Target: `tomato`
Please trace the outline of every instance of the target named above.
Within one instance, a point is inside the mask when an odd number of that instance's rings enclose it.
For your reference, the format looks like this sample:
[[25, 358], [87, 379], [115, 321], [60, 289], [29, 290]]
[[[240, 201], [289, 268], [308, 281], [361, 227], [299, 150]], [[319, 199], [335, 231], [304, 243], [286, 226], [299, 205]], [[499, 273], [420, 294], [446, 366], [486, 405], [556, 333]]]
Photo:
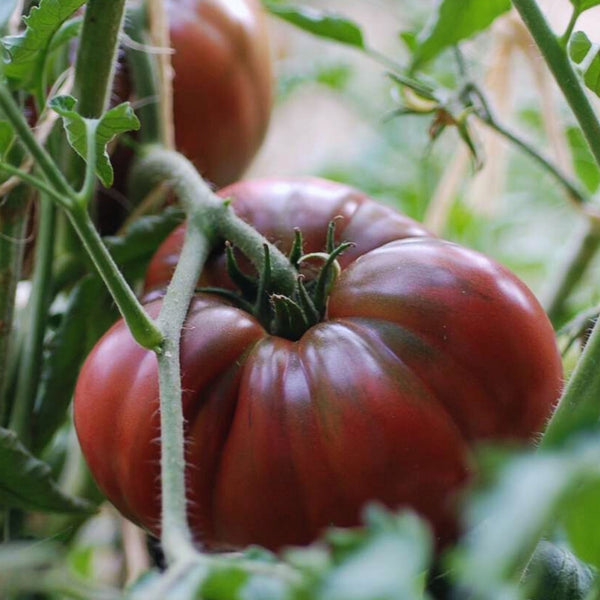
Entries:
[[173, 48], [172, 64], [174, 73], [173, 94], [176, 147], [192, 161], [204, 177], [218, 186], [226, 185], [238, 179], [254, 156], [264, 137], [269, 120], [271, 104], [271, 65], [266, 27], [258, 0], [169, 0], [166, 5], [170, 21], [171, 44]]
[[[192, 302], [182, 336], [181, 361], [190, 525], [198, 541], [213, 549], [236, 548], [255, 543], [275, 550], [284, 545], [309, 543], [326, 525], [357, 525], [363, 504], [374, 499], [392, 507], [410, 507], [428, 518], [441, 544], [456, 535], [456, 496], [473, 474], [473, 445], [486, 440], [531, 441], [542, 429], [559, 394], [563, 374], [551, 324], [533, 294], [510, 271], [477, 252], [432, 237], [419, 224], [345, 186], [316, 179], [270, 180], [239, 182], [220, 193], [233, 198], [233, 210], [286, 251], [291, 247], [294, 226], [303, 230], [306, 252], [322, 251], [329, 221], [340, 214], [336, 237], [356, 243], [338, 259], [343, 270], [330, 291], [326, 318], [294, 341], [268, 332], [255, 317], [216, 295], [199, 293]], [[84, 363], [75, 392], [75, 424], [85, 457], [100, 488], [123, 514], [158, 535], [160, 527], [158, 382], [155, 356], [135, 344], [122, 321], [104, 336]], [[182, 240], [180, 228], [160, 248], [149, 268], [146, 285], [157, 297], [168, 281]], [[202, 277], [211, 284], [229, 284], [218, 252]], [[147, 305], [148, 312], [156, 317], [163, 301], [158, 297]]]

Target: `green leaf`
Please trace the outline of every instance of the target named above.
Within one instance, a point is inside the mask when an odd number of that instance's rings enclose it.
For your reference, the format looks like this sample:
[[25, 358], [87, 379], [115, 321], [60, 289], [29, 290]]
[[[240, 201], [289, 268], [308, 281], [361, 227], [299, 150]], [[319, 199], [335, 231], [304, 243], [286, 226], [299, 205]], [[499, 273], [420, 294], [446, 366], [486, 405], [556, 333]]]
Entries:
[[570, 0], [572, 5], [574, 6], [576, 10], [580, 13], [596, 6], [600, 5], [600, 0]]
[[600, 45], [592, 43], [584, 32], [578, 31], [571, 37], [568, 48], [571, 59], [578, 65], [586, 87], [600, 97]]
[[122, 236], [105, 236], [104, 241], [117, 264], [121, 266], [137, 266], [138, 275], [143, 273], [149, 260], [160, 244], [173, 230], [177, 226], [185, 220], [185, 214], [183, 210], [177, 207], [169, 207], [158, 215], [144, 216], [135, 220], [126, 230]]
[[418, 45], [414, 53], [412, 69], [416, 69], [432, 59], [445, 49], [484, 30], [492, 24], [495, 19], [512, 8], [510, 0], [440, 0], [437, 10], [418, 38]]
[[424, 576], [431, 560], [432, 550], [431, 535], [428, 528], [421, 519], [410, 513], [404, 513], [399, 516], [390, 514], [376, 506], [371, 506], [366, 513], [367, 533], [340, 530], [337, 540], [329, 538], [334, 545], [334, 556], [341, 560], [339, 564], [326, 574], [318, 588], [316, 596], [319, 600], [414, 600], [424, 598]]
[[46, 347], [44, 364], [34, 410], [34, 450], [41, 450], [52, 437], [60, 425], [64, 422], [75, 386], [79, 368], [93, 345], [114, 321], [116, 317], [102, 300], [105, 296], [105, 290], [101, 281], [95, 276], [89, 275], [79, 282], [71, 294], [58, 328]]
[[[583, 481], [600, 481], [600, 437], [591, 438], [578, 441], [560, 451], [528, 453], [511, 460], [501, 471], [496, 485], [475, 495], [466, 513], [469, 535], [464, 538], [453, 558], [459, 579], [466, 586], [482, 593], [490, 589], [498, 589], [510, 597], [520, 570], [526, 563], [542, 535], [550, 531], [561, 518], [567, 518], [566, 499], [577, 490]], [[597, 508], [591, 511], [580, 505], [582, 523], [592, 528], [597, 516]]]
[[21, 35], [5, 37], [2, 42], [10, 58], [5, 67], [5, 75], [14, 83], [29, 89], [37, 84], [36, 79], [41, 73], [49, 47], [54, 36], [64, 22], [79, 8], [84, 4], [86, 0], [41, 0], [39, 6], [33, 8], [28, 16], [24, 18], [26, 29]]
[[12, 143], [14, 136], [14, 132], [9, 122], [1, 120], [0, 123], [0, 156], [4, 156], [5, 152], [9, 149]]
[[50, 468], [47, 464], [33, 456], [18, 439], [15, 433], [9, 429], [0, 428], [0, 506], [4, 508], [18, 508], [24, 510], [69, 513], [76, 513], [92, 511], [93, 507], [85, 501], [65, 495], [52, 478]]
[[107, 150], [108, 143], [118, 134], [139, 129], [140, 124], [129, 102], [125, 102], [109, 110], [98, 119], [87, 119], [78, 114], [75, 110], [76, 100], [71, 96], [56, 96], [50, 100], [49, 106], [61, 116], [67, 133], [68, 140], [72, 148], [87, 162], [87, 136], [89, 132], [95, 136], [96, 156], [96, 173], [102, 183], [106, 187], [111, 187], [113, 180], [113, 170]]
[[529, 600], [585, 600], [592, 587], [594, 576], [592, 569], [578, 560], [570, 551], [544, 540], [539, 543], [527, 568], [523, 582]]
[[230, 600], [240, 598], [239, 593], [249, 578], [249, 573], [234, 564], [227, 565], [222, 566], [211, 570], [211, 571], [201, 585], [199, 592], [201, 598], [208, 600]]
[[566, 133], [570, 148], [573, 167], [578, 178], [585, 186], [590, 193], [596, 192], [600, 186], [600, 170], [597, 165], [581, 130], [579, 127], [572, 126], [567, 128]]
[[573, 549], [580, 558], [596, 567], [600, 567], [600, 514], [597, 509], [600, 505], [600, 479], [583, 485], [572, 493], [568, 500], [565, 515], [563, 519], [569, 541]]
[[266, 0], [264, 4], [270, 13], [314, 35], [363, 49], [364, 45], [362, 30], [357, 24], [341, 16], [309, 7], [297, 7]]
[[53, 37], [47, 51], [51, 52], [55, 50], [80, 34], [83, 24], [83, 17], [75, 17], [64, 22]]

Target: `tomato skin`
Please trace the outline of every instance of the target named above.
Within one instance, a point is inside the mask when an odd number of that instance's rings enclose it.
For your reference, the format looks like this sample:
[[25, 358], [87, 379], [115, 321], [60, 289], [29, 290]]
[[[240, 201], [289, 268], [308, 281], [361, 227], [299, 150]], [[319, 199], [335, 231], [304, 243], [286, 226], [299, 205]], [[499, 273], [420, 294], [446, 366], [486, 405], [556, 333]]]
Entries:
[[174, 125], [177, 149], [189, 158], [205, 178], [219, 187], [231, 183], [240, 177], [257, 151], [264, 137], [269, 120], [272, 99], [270, 54], [265, 22], [258, 0], [169, 0], [166, 5], [170, 21], [170, 32], [172, 48]]
[[[286, 250], [291, 242], [290, 229], [301, 222], [310, 251], [321, 249], [329, 218], [341, 213], [340, 236], [358, 243], [343, 258], [343, 271], [331, 291], [327, 320], [309, 329], [297, 342], [268, 334], [254, 318], [217, 297], [199, 293], [194, 299], [182, 335], [181, 361], [190, 524], [197, 540], [212, 549], [238, 548], [252, 543], [271, 548], [311, 542], [326, 525], [355, 526], [365, 501], [376, 499], [391, 507], [409, 506], [429, 519], [441, 544], [456, 535], [456, 495], [472, 475], [472, 445], [485, 440], [531, 441], [543, 427], [561, 390], [562, 368], [551, 325], [533, 294], [510, 272], [479, 253], [432, 237], [419, 225], [347, 187], [315, 179], [245, 181], [223, 192], [235, 196], [234, 209]], [[100, 488], [125, 515], [158, 535], [160, 527], [158, 382], [155, 356], [137, 346], [121, 321], [98, 342], [81, 371], [75, 395], [75, 424], [84, 454]], [[167, 283], [171, 273], [165, 264], [176, 252], [178, 233], [166, 241], [147, 273], [152, 287]], [[216, 258], [204, 277], [225, 281], [220, 261]], [[159, 313], [160, 298], [146, 305], [151, 316]]]
[[[294, 227], [302, 230], [305, 253], [323, 251], [329, 222], [337, 217], [336, 240], [346, 239], [355, 242], [355, 246], [345, 251], [338, 259], [341, 266], [345, 267], [363, 253], [392, 240], [432, 235], [422, 225], [390, 208], [372, 200], [363, 193], [349, 186], [314, 177], [289, 177], [246, 180], [226, 187], [218, 192], [221, 197], [232, 199], [232, 207], [236, 214], [246, 221], [286, 253], [290, 250], [294, 237]], [[148, 267], [144, 287], [146, 299], [152, 299], [160, 295], [154, 292], [164, 290], [173, 273], [183, 242], [185, 231], [185, 224], [177, 228], [158, 249]], [[230, 286], [223, 268], [222, 256], [210, 261], [205, 270], [203, 283], [208, 285]]]

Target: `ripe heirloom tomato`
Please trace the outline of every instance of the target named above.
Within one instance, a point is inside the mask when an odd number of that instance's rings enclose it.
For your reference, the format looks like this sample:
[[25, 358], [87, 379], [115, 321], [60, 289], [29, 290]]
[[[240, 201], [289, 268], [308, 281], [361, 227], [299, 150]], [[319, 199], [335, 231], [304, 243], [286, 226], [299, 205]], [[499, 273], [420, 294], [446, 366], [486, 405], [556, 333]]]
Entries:
[[[259, 544], [275, 550], [283, 545], [309, 543], [325, 525], [356, 525], [364, 503], [375, 498], [390, 507], [410, 507], [429, 519], [441, 544], [456, 535], [455, 495], [472, 476], [472, 448], [484, 440], [530, 441], [540, 432], [559, 394], [563, 372], [552, 329], [540, 305], [525, 285], [506, 269], [477, 252], [431, 237], [419, 224], [343, 185], [316, 179], [241, 181], [220, 193], [233, 199], [233, 210], [286, 252], [291, 248], [294, 226], [303, 230], [306, 252], [322, 251], [329, 221], [339, 215], [336, 237], [356, 243], [338, 258], [342, 271], [331, 290], [325, 319], [307, 330], [295, 341], [268, 332], [253, 316], [216, 295], [198, 294], [192, 303], [182, 335], [181, 367], [186, 435], [187, 483], [190, 521], [195, 537], [209, 548], [220, 549]], [[155, 356], [135, 344], [122, 321], [118, 323], [98, 342], [81, 371], [75, 395], [75, 423], [83, 452], [101, 489], [123, 514], [158, 535], [160, 524], [158, 381]], [[146, 284], [155, 293], [169, 281], [183, 233], [181, 228], [165, 241], [149, 267]], [[211, 285], [229, 286], [222, 258], [217, 252], [202, 277]], [[150, 314], [156, 317], [161, 305], [160, 297], [146, 305]]]
[[271, 102], [271, 65], [266, 27], [259, 0], [167, 0], [167, 10], [170, 21], [171, 44], [174, 51], [172, 58], [175, 132], [177, 148], [193, 162], [203, 176], [218, 186], [228, 185], [240, 177], [257, 151], [264, 137], [270, 116]]

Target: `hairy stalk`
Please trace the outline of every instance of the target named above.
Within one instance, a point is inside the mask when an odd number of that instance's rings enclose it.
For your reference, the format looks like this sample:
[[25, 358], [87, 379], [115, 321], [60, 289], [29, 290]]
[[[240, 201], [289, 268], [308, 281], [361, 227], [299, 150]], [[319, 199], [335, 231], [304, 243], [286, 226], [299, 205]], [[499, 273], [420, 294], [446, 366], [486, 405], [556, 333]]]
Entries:
[[[596, 322], [583, 353], [578, 362], [540, 444], [542, 448], [558, 445], [566, 439], [569, 434], [597, 423], [600, 418], [600, 405], [598, 398], [600, 391], [600, 371], [597, 367], [598, 359], [600, 355], [600, 326]], [[535, 0], [513, 0], [513, 3], [533, 37], [577, 119], [596, 161], [600, 166], [600, 123], [593, 109], [561, 43], [554, 34]], [[579, 259], [575, 256], [575, 266]], [[567, 270], [574, 268], [567, 265]]]
[[39, 378], [47, 316], [50, 300], [49, 292], [51, 287], [52, 265], [56, 208], [47, 198], [40, 198], [40, 213], [36, 244], [34, 269], [32, 281], [32, 290], [27, 309], [26, 332], [18, 375], [17, 385], [9, 427], [16, 431], [24, 445], [31, 445], [31, 416], [35, 399]]
[[70, 220], [84, 245], [89, 255], [112, 295], [134, 338], [140, 345], [148, 349], [159, 350], [164, 337], [154, 322], [146, 313], [116, 265], [94, 226], [85, 208], [80, 206], [76, 206], [68, 212]]
[[74, 92], [79, 101], [78, 110], [85, 117], [98, 118], [108, 107], [111, 92], [118, 46], [118, 39], [124, 15], [125, 0], [88, 0], [76, 63]]
[[229, 241], [251, 260], [259, 273], [263, 271], [265, 257], [263, 249], [263, 244], [268, 243], [272, 270], [272, 281], [275, 286], [275, 291], [288, 295], [296, 289], [297, 272], [284, 254], [244, 221], [235, 215], [224, 200], [213, 193], [188, 160], [179, 153], [151, 146], [136, 166], [133, 181], [139, 181], [141, 185], [165, 181], [170, 184], [187, 212], [189, 207], [187, 198], [192, 200], [201, 194], [205, 203], [206, 217], [214, 226], [222, 238]]
[[8, 359], [13, 333], [13, 320], [17, 282], [20, 276], [22, 260], [24, 255], [27, 218], [29, 206], [28, 198], [29, 192], [26, 186], [20, 185], [0, 199], [0, 366], [0, 420], [0, 424], [4, 425], [7, 413], [7, 393]]
[[[161, 540], [167, 561], [171, 564], [195, 554], [187, 519], [185, 480], [184, 425], [181, 397], [180, 342], [181, 333], [190, 302], [194, 294], [196, 284], [210, 249], [209, 238], [204, 231], [204, 227], [189, 226], [186, 231], [185, 240], [178, 264], [164, 299], [158, 320], [158, 324], [165, 337], [162, 353], [158, 355], [161, 427], [161, 478], [162, 500]], [[193, 211], [188, 214], [188, 218], [195, 222]], [[205, 211], [200, 206], [199, 217]]]

